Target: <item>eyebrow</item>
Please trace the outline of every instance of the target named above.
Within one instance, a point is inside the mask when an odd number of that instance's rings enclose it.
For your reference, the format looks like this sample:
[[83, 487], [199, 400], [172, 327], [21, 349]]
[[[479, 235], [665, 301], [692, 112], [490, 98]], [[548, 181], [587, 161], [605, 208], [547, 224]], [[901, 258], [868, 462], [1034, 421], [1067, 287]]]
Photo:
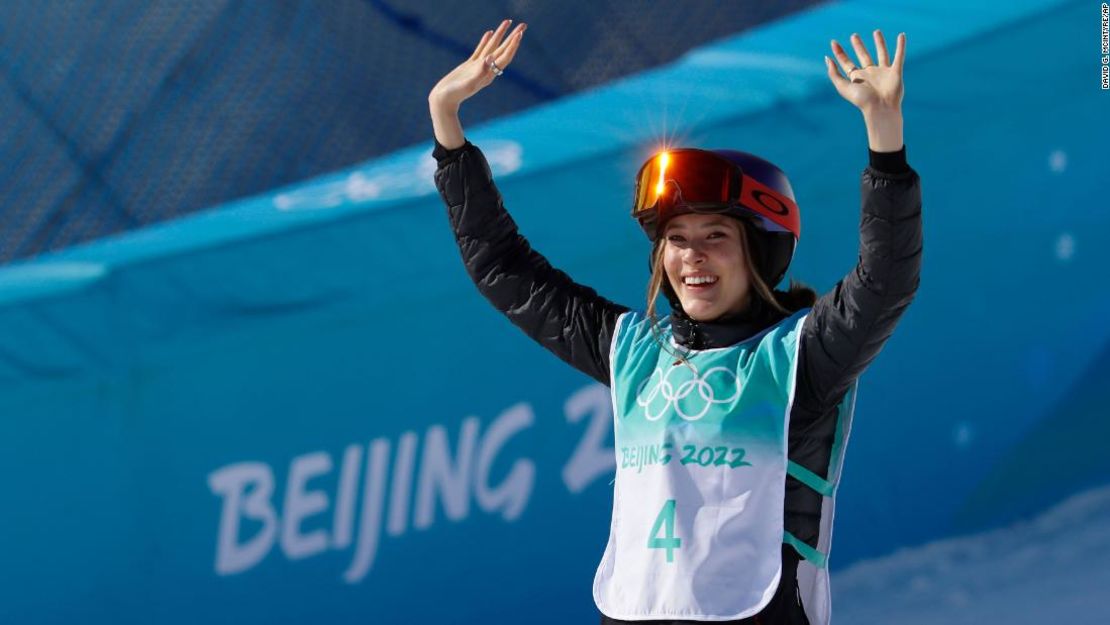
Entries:
[[[703, 224], [702, 228], [708, 228], [727, 225], [726, 221], [722, 219], [715, 219], [710, 221]], [[682, 225], [678, 224], [668, 224], [667, 230], [676, 229], [686, 229], [686, 227]]]

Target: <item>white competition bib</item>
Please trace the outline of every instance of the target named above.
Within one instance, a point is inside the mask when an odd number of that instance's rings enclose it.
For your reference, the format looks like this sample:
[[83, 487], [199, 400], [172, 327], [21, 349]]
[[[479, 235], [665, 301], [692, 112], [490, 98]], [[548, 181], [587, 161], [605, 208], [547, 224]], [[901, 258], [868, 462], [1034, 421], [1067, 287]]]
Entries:
[[[627, 620], [661, 619], [728, 620], [745, 618], [760, 612], [773, 597], [781, 575], [781, 550], [784, 539], [783, 507], [787, 464], [786, 444], [797, 359], [798, 335], [808, 309], [803, 309], [748, 340], [726, 348], [692, 351], [688, 358], [694, 370], [684, 364], [674, 365], [675, 356], [659, 347], [643, 315], [630, 311], [619, 318], [611, 350], [612, 384], [617, 462], [611, 531], [606, 549], [594, 580], [594, 599], [600, 611], [613, 618]], [[668, 322], [661, 326], [663, 340], [674, 346]]]

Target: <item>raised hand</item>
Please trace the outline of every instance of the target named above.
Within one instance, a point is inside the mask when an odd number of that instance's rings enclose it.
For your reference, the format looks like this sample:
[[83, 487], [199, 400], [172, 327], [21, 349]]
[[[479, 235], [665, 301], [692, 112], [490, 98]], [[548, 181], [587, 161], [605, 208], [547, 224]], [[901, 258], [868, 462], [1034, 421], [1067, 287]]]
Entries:
[[511, 62], [519, 46], [526, 27], [525, 23], [519, 24], [509, 36], [504, 37], [512, 20], [504, 20], [495, 31], [486, 31], [469, 58], [443, 77], [433, 88], [429, 95], [429, 102], [447, 107], [457, 108], [462, 102], [493, 82], [497, 75], [491, 61], [503, 71]]
[[880, 30], [873, 32], [878, 59], [875, 63], [858, 34], [853, 33], [850, 39], [859, 63], [855, 64], [836, 40], [831, 40], [831, 47], [840, 67], [847, 77], [842, 76], [830, 58], [825, 57], [829, 77], [839, 94], [865, 113], [876, 110], [894, 111], [900, 109], [904, 92], [903, 81], [903, 69], [906, 37], [904, 33], [899, 34], [894, 59], [890, 60], [885, 41]]

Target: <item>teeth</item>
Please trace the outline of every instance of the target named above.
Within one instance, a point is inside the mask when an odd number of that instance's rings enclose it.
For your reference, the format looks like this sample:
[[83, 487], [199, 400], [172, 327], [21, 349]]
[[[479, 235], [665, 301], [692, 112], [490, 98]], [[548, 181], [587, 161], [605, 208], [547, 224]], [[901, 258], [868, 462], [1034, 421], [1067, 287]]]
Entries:
[[689, 285], [704, 284], [711, 284], [716, 282], [718, 278], [706, 276], [694, 277], [687, 276], [684, 279], [685, 284]]

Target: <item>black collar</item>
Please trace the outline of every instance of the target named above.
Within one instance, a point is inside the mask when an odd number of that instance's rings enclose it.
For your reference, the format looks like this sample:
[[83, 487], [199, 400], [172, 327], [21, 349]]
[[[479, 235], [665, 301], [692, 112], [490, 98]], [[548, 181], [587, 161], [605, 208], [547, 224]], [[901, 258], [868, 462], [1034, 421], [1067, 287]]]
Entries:
[[679, 307], [672, 306], [671, 319], [672, 331], [676, 343], [688, 349], [705, 349], [725, 347], [732, 345], [751, 337], [781, 320], [783, 316], [765, 303], [758, 297], [753, 297], [751, 306], [744, 312], [718, 318], [711, 321], [698, 321], [691, 318]]

